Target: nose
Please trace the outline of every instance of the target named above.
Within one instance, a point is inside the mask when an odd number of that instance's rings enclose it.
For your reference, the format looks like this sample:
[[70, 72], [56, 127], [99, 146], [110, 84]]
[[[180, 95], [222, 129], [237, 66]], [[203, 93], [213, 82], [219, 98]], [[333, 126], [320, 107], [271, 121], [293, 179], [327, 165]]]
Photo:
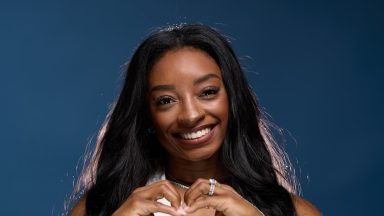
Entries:
[[204, 111], [198, 102], [192, 98], [190, 99], [184, 100], [181, 104], [180, 111], [178, 115], [178, 123], [183, 127], [193, 127], [197, 125], [200, 121], [204, 119], [205, 113], [204, 115]]

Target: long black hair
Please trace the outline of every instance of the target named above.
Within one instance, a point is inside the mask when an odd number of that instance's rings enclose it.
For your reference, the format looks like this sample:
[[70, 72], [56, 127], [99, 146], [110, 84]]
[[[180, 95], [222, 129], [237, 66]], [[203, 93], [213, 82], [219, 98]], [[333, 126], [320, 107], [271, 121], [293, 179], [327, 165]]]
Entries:
[[165, 28], [152, 34], [137, 48], [128, 65], [125, 76], [125, 81], [119, 97], [100, 132], [98, 142], [92, 158], [79, 180], [79, 184], [86, 194], [86, 209], [87, 215], [111, 215], [128, 197], [134, 189], [145, 185], [150, 176], [160, 169], [164, 169], [164, 151], [153, 134], [148, 131], [151, 126], [151, 122], [146, 101], [148, 86], [148, 77], [153, 65], [168, 51], [186, 47], [191, 47], [204, 51], [213, 58], [221, 69], [222, 76], [229, 102], [229, 117], [226, 137], [220, 151], [220, 158], [226, 174], [225, 182], [231, 186], [241, 195], [260, 209], [266, 215], [274, 216], [281, 215], [296, 215], [291, 196], [295, 191], [286, 166], [290, 164], [285, 155], [273, 141], [264, 117], [258, 106], [256, 98], [247, 82], [237, 58], [227, 38], [211, 27], [199, 24], [178, 25]]

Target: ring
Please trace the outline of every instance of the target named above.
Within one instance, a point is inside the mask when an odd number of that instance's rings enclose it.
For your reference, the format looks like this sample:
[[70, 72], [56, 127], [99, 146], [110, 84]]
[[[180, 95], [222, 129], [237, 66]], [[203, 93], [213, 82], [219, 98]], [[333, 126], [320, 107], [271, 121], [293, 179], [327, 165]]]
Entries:
[[217, 181], [216, 180], [211, 178], [210, 180], [209, 178], [210, 188], [208, 194], [210, 196], [212, 196], [214, 193], [215, 188]]

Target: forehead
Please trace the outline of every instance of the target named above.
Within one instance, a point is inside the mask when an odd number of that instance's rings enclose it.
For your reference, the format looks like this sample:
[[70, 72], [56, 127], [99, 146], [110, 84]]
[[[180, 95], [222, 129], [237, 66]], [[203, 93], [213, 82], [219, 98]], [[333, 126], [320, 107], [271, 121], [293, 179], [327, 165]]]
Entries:
[[155, 63], [149, 75], [149, 86], [152, 86], [160, 84], [185, 84], [205, 75], [210, 74], [215, 74], [221, 78], [221, 74], [220, 69], [214, 59], [205, 52], [198, 49], [189, 47], [185, 47], [180, 49], [168, 51]]

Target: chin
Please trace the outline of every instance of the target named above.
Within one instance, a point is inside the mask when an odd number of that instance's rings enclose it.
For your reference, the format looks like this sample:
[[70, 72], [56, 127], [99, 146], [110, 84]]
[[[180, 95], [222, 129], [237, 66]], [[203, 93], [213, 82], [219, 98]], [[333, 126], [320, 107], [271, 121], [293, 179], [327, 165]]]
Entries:
[[198, 162], [208, 160], [217, 156], [219, 152], [219, 150], [216, 151], [211, 153], [203, 153], [202, 155], [202, 152], [196, 153], [195, 154], [191, 152], [191, 153], [186, 154], [183, 159], [189, 161], [194, 162]]

